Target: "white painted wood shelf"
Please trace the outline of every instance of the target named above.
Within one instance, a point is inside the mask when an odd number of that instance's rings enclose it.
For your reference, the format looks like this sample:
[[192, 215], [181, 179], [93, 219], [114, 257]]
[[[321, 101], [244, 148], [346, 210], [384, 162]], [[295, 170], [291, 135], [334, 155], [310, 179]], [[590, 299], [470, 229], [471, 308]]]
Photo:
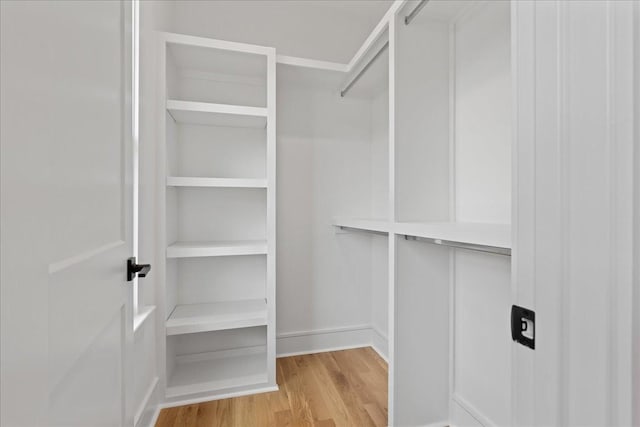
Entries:
[[169, 379], [166, 394], [168, 398], [172, 398], [196, 393], [211, 392], [238, 387], [266, 385], [268, 380], [266, 364], [266, 354], [264, 348], [241, 349], [183, 356], [178, 356], [173, 372]]
[[390, 222], [385, 220], [354, 218], [334, 218], [333, 225], [342, 229], [378, 233], [393, 233], [413, 237], [433, 240], [433, 243], [454, 246], [471, 249], [484, 249], [500, 253], [509, 253], [511, 248], [511, 226], [507, 224], [440, 222]]
[[451, 242], [469, 245], [489, 247], [506, 249], [511, 250], [511, 226], [506, 224], [468, 223], [445, 222], [396, 222], [393, 227], [396, 234], [428, 239], [440, 240], [446, 242]]
[[389, 221], [378, 219], [345, 218], [334, 218], [333, 225], [340, 228], [383, 233], [389, 233], [392, 229], [392, 225]]
[[178, 305], [173, 311], [166, 322], [166, 332], [167, 336], [174, 335], [213, 331], [260, 326], [267, 325], [267, 305], [265, 299], [256, 299], [252, 300], [231, 301], [211, 303]]
[[172, 187], [201, 187], [224, 188], [267, 188], [267, 180], [265, 179], [224, 178], [192, 177], [169, 176], [167, 179], [167, 186]]
[[263, 254], [267, 254], [267, 242], [264, 240], [241, 240], [237, 241], [204, 241], [182, 242], [176, 242], [168, 246], [166, 253], [167, 258], [209, 257], [218, 256], [258, 255]]
[[264, 128], [266, 125], [268, 112], [267, 108], [213, 103], [185, 101], [179, 100], [167, 100], [166, 107], [173, 119], [179, 123], [229, 127]]

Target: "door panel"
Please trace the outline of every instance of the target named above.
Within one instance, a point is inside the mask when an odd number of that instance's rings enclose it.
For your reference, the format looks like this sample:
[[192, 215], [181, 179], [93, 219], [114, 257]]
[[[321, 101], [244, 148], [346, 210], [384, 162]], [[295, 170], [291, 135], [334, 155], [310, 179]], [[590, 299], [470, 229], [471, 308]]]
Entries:
[[2, 412], [2, 425], [112, 426], [131, 424], [128, 387], [132, 331], [131, 292], [126, 282], [125, 261], [132, 254], [131, 9], [130, 1], [54, 2], [2, 2]]
[[571, 426], [631, 425], [634, 401], [630, 392], [633, 267], [633, 191], [634, 111], [633, 88], [638, 72], [634, 67], [633, 39], [639, 25], [633, 16], [639, 6], [637, 1], [572, 1], [557, 0], [545, 2], [514, 1], [514, 52], [516, 75], [516, 176], [514, 245], [516, 290], [513, 303], [534, 309], [536, 313], [536, 351], [514, 344], [515, 425]]

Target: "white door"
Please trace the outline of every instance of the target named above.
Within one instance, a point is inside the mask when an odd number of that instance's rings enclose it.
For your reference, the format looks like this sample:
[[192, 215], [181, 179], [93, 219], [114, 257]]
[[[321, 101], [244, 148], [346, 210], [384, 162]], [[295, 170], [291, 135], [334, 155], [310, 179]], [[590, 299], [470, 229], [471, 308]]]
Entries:
[[640, 420], [632, 418], [633, 408], [639, 406], [638, 396], [633, 396], [632, 373], [634, 362], [632, 342], [633, 306], [633, 262], [638, 263], [638, 241], [633, 242], [633, 227], [639, 227], [638, 213], [633, 211], [634, 187], [639, 185], [638, 134], [638, 94], [640, 47], [640, 3], [636, 1], [554, 1], [514, 1], [514, 55], [516, 74], [516, 172], [514, 277], [515, 283], [514, 303], [533, 309], [536, 314], [535, 351], [514, 343], [514, 425], [541, 426], [635, 426]]
[[122, 425], [131, 423], [126, 401], [128, 352], [131, 327], [130, 283], [126, 283], [125, 262], [132, 252], [131, 47], [131, 3], [114, 1], [66, 2], [1, 2], [1, 174], [2, 330], [1, 425], [6, 427], [45, 425], [93, 427]]

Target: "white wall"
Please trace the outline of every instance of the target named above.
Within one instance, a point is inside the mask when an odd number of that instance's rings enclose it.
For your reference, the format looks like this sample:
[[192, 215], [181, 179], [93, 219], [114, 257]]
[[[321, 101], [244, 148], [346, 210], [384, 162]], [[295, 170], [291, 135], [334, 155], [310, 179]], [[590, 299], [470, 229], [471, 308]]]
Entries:
[[279, 354], [317, 349], [327, 345], [332, 346], [364, 344], [370, 340], [370, 331], [362, 328], [371, 324], [371, 253], [369, 249], [371, 236], [348, 233], [338, 234], [331, 224], [334, 216], [368, 217], [371, 213], [371, 103], [367, 100], [340, 98], [337, 91], [318, 90], [308, 86], [301, 86], [279, 78], [277, 106], [278, 112], [278, 171], [277, 182], [278, 194], [277, 321]]
[[456, 221], [511, 224], [511, 140], [512, 102], [510, 48], [510, 3], [497, 1], [472, 6], [455, 24], [455, 119], [455, 189]]
[[276, 47], [278, 55], [289, 55], [344, 63], [348, 62], [393, 2], [389, 0], [369, 1], [352, 0], [288, 1], [250, 1], [176, 1], [173, 11], [173, 28], [174, 32]]

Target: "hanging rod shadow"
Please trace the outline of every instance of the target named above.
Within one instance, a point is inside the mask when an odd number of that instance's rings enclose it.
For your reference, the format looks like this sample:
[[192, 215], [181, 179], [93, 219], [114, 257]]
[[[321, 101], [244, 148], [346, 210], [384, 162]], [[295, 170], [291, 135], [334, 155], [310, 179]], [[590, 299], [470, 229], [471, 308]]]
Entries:
[[370, 67], [375, 61], [389, 46], [388, 40], [379, 50], [369, 61], [339, 93], [342, 98]]
[[416, 236], [404, 235], [405, 240], [411, 240], [422, 241], [427, 243], [451, 247], [455, 248], [489, 253], [506, 256], [511, 256], [511, 248], [498, 247], [478, 244], [460, 242]]
[[417, 15], [422, 9], [429, 1], [430, 0], [420, 0], [419, 4], [415, 7], [409, 15], [405, 16], [404, 21], [405, 25], [408, 25]]

